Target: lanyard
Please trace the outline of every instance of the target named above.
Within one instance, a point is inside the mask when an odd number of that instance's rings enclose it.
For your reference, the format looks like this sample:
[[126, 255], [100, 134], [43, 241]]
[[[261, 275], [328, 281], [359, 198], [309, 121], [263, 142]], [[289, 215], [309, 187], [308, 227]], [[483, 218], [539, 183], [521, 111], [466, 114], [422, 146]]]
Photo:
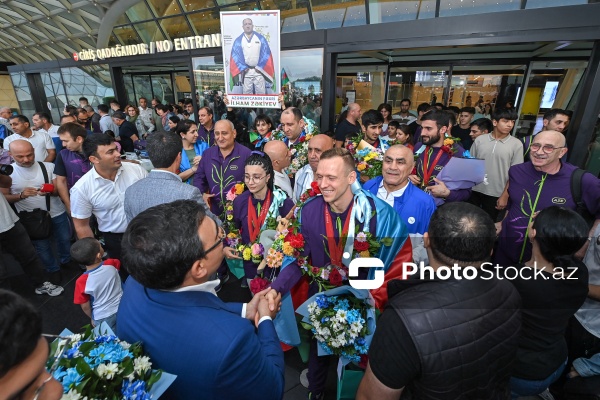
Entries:
[[[343, 233], [348, 231], [351, 218], [353, 205], [351, 203], [343, 228], [339, 234], [339, 241], [337, 244], [334, 236], [332, 219], [327, 206], [325, 204], [324, 212], [327, 240], [331, 263], [336, 266], [342, 266], [342, 256], [344, 245], [344, 240]], [[341, 226], [341, 222], [337, 228], [339, 232]]]
[[538, 201], [545, 181], [547, 177], [546, 173], [542, 178], [538, 190], [532, 209], [531, 208], [529, 219], [524, 237], [521, 252], [519, 258], [519, 262], [523, 262], [522, 261], [527, 243], [527, 240], [529, 232], [529, 226], [530, 226], [537, 207]]
[[423, 180], [421, 185], [423, 188], [428, 186], [430, 178], [431, 178], [433, 171], [435, 167], [439, 161], [443, 152], [440, 148], [438, 153], [431, 164], [431, 157], [433, 149], [427, 146], [427, 150], [423, 160]]
[[272, 192], [268, 191], [265, 201], [258, 217], [257, 216], [257, 212], [252, 202], [252, 196], [249, 196], [248, 201], [248, 227], [250, 239], [251, 242], [254, 242], [257, 238], [263, 225], [270, 207], [271, 199], [271, 193]]

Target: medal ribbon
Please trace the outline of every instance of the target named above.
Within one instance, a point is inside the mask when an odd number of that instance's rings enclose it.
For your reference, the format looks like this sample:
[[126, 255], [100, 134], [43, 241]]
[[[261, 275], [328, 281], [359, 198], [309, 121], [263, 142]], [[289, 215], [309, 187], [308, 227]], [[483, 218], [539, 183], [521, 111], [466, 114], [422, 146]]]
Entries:
[[348, 232], [350, 221], [352, 218], [352, 209], [353, 205], [352, 203], [348, 211], [344, 226], [341, 232], [339, 232], [339, 241], [340, 242], [336, 243], [333, 230], [333, 224], [331, 216], [328, 209], [327, 204], [324, 209], [324, 213], [326, 228], [326, 232], [329, 252], [330, 256], [331, 264], [339, 267], [342, 266], [342, 258], [344, 246], [344, 242], [343, 233]]
[[426, 154], [424, 157], [423, 168], [423, 180], [421, 184], [423, 188], [427, 187], [435, 167], [439, 161], [443, 152], [440, 147], [440, 150], [431, 164], [431, 157], [432, 149], [427, 145]]
[[261, 228], [265, 221], [268, 211], [270, 207], [271, 199], [271, 192], [267, 190], [267, 195], [259, 216], [257, 218], [257, 212], [252, 202], [252, 196], [249, 196], [248, 201], [248, 227], [250, 239], [251, 242], [254, 242], [257, 238], [260, 232]]

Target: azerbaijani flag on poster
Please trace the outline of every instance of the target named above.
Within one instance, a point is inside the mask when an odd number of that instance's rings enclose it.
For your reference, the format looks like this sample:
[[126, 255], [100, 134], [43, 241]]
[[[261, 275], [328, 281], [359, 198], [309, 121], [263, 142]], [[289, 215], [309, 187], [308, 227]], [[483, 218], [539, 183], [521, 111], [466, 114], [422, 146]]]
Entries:
[[284, 68], [282, 68], [282, 72], [281, 85], [284, 86], [288, 84], [289, 84], [290, 81], [288, 76]]
[[260, 49], [259, 60], [257, 64], [254, 68], [258, 70], [264, 76], [266, 80], [272, 83], [275, 83], [276, 77], [273, 57], [268, 43], [264, 36], [254, 31], [252, 36], [249, 41], [244, 34], [240, 35], [233, 43], [230, 61], [230, 90], [232, 90], [234, 85], [238, 83], [241, 77], [239, 76], [252, 67], [246, 65], [242, 45], [242, 40], [248, 40], [249, 43], [252, 40], [258, 40], [261, 45]]

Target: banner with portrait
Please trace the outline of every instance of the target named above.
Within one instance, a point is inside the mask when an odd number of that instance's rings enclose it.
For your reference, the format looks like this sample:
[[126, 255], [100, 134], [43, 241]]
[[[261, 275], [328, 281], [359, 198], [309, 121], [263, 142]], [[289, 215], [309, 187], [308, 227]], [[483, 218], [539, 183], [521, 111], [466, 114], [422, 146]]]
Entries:
[[272, 11], [226, 12], [220, 12], [225, 85], [228, 102], [230, 107], [266, 108], [281, 108], [277, 98], [281, 90], [280, 47], [280, 10]]

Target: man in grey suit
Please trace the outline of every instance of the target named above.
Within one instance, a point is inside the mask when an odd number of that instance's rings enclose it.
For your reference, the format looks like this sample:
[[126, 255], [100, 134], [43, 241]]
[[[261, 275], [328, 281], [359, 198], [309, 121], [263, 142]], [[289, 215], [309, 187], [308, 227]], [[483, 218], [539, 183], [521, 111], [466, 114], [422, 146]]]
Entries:
[[167, 132], [159, 132], [149, 135], [147, 142], [147, 151], [154, 168], [146, 178], [140, 180], [126, 189], [124, 203], [125, 211], [128, 222], [144, 210], [157, 205], [185, 199], [194, 200], [204, 207], [208, 215], [220, 224], [219, 220], [210, 210], [204, 201], [199, 189], [194, 186], [183, 183], [177, 174], [181, 160], [182, 142], [178, 136]]

